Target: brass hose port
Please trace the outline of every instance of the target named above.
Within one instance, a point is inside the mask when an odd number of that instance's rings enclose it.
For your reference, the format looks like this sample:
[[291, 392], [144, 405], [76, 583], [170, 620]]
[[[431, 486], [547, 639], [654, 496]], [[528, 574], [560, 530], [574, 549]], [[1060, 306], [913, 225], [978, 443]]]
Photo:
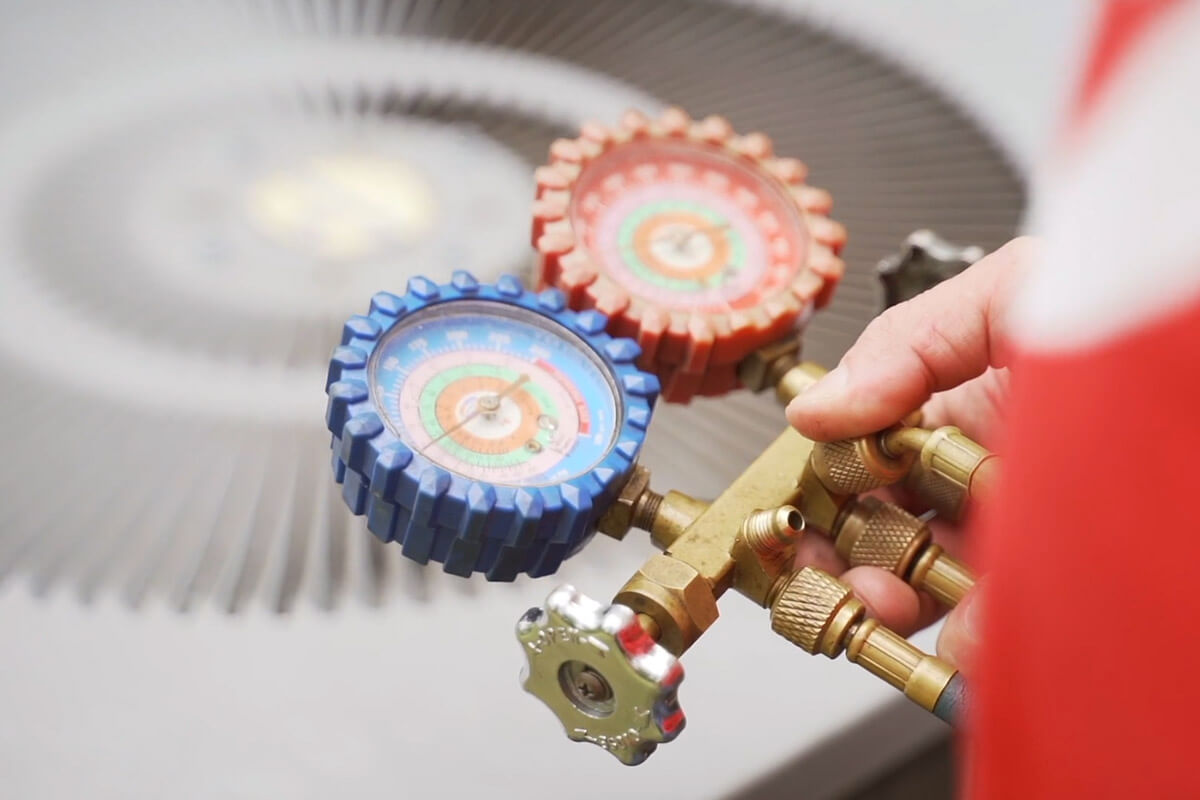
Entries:
[[748, 516], [743, 524], [742, 535], [747, 545], [765, 560], [776, 560], [787, 557], [794, 553], [794, 546], [805, 530], [805, 520], [799, 509], [789, 504], [775, 509], [757, 511]]
[[945, 553], [939, 545], [933, 543], [931, 531], [921, 520], [896, 505], [868, 496], [849, 501], [839, 516], [831, 533], [838, 553], [852, 566], [872, 566], [885, 569], [905, 580], [915, 589], [926, 591], [942, 604], [953, 608], [974, 584], [973, 575], [967, 567]]
[[886, 432], [882, 435], [882, 445], [885, 452], [891, 454], [916, 453], [922, 469], [942, 478], [972, 498], [987, 494], [994, 481], [999, 460], [995, 455], [962, 433], [961, 429], [951, 426], [944, 426], [931, 431], [918, 428], [901, 428]]
[[781, 581], [775, 590], [771, 605], [771, 627], [776, 633], [811, 654], [821, 653], [832, 659], [846, 652], [848, 659], [901, 691], [913, 702], [947, 721], [953, 721], [962, 698], [961, 681], [956, 670], [944, 661], [925, 653], [873, 619], [867, 619], [865, 606], [854, 596], [850, 587], [822, 570], [805, 567]]

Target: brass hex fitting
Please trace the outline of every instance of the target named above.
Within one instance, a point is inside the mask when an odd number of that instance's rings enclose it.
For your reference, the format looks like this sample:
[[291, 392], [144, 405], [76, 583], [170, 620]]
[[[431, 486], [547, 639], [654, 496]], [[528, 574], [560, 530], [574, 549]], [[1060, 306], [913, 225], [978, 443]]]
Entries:
[[956, 606], [974, 585], [974, 577], [967, 567], [944, 553], [939, 545], [929, 545], [914, 564], [909, 582], [914, 588], [923, 589], [944, 605]]
[[775, 383], [777, 400], [786, 406], [792, 399], [811, 386], [826, 374], [827, 370], [814, 362], [805, 361], [789, 368], [779, 376]]
[[836, 532], [835, 546], [839, 554], [854, 566], [874, 566], [886, 569], [901, 577], [905, 576], [917, 555], [931, 540], [931, 532], [920, 520], [897, 506], [872, 497], [862, 497], [847, 506], [840, 519]]
[[774, 387], [782, 374], [799, 362], [800, 343], [798, 338], [792, 337], [777, 341], [755, 351], [738, 363], [738, 376], [743, 386], [756, 393]]
[[853, 439], [815, 443], [811, 459], [813, 469], [822, 482], [830, 491], [840, 494], [857, 494], [897, 482], [906, 475], [916, 459], [916, 454], [909, 451], [903, 451], [896, 457], [884, 450], [878, 434]]
[[620, 541], [636, 523], [635, 519], [649, 514], [653, 517], [653, 510], [646, 507], [656, 505], [662, 498], [649, 490], [650, 470], [638, 464], [630, 474], [616, 499], [597, 522], [597, 530]]
[[710, 504], [705, 501], [697, 499], [677, 491], [672, 490], [663, 495], [654, 506], [652, 517], [643, 524], [635, 521], [635, 525], [650, 530], [652, 541], [663, 549], [669, 548], [691, 525]]
[[698, 571], [689, 564], [665, 554], [659, 554], [647, 560], [615, 597], [614, 603], [625, 605], [638, 614], [647, 615], [658, 627], [658, 642], [674, 655], [679, 656], [714, 623], [718, 616], [717, 599], [712, 587]]
[[706, 502], [676, 491], [661, 495], [649, 489], [650, 471], [639, 464], [634, 468], [617, 498], [597, 523], [598, 531], [619, 540], [623, 539], [632, 527], [649, 531], [654, 542], [664, 549], [677, 539], [708, 506]]
[[813, 362], [799, 361], [800, 345], [799, 339], [790, 338], [777, 341], [752, 353], [738, 364], [738, 376], [743, 386], [757, 393], [774, 387], [779, 401], [785, 405], [794, 397], [820, 379], [826, 372], [825, 368]]
[[944, 662], [924, 653], [901, 637], [872, 620], [865, 619], [865, 606], [853, 596], [850, 587], [822, 570], [806, 567], [781, 580], [772, 600], [771, 624], [774, 631], [811, 654], [821, 653], [833, 659], [845, 651], [848, 659], [902, 691], [910, 699], [927, 710], [936, 712], [939, 700], [958, 672]]
[[794, 568], [796, 543], [804, 531], [805, 521], [798, 509], [789, 504], [777, 508], [755, 511], [747, 516], [733, 545], [732, 554], [736, 564], [738, 591], [767, 608], [770, 591], [782, 574], [788, 573]]

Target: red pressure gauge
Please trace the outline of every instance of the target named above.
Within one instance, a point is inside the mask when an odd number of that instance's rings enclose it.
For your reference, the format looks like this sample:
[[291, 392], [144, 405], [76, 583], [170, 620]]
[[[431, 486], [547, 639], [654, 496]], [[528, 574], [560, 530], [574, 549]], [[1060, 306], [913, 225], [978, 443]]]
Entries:
[[653, 120], [637, 112], [628, 112], [616, 129], [588, 123], [578, 139], [556, 141], [551, 148], [551, 163], [537, 170], [538, 195], [534, 208], [533, 240], [541, 258], [541, 281], [565, 290], [572, 308], [596, 308], [610, 316], [610, 334], [635, 338], [642, 347], [641, 367], [659, 375], [666, 400], [687, 403], [693, 396], [722, 394], [737, 387], [737, 363], [759, 347], [797, 333], [813, 309], [827, 304], [845, 268], [837, 255], [847, 236], [843, 227], [827, 217], [833, 200], [827, 191], [805, 185], [806, 167], [798, 160], [774, 157], [770, 140], [763, 134], [736, 135], [726, 120], [713, 116], [697, 122], [676, 108]]

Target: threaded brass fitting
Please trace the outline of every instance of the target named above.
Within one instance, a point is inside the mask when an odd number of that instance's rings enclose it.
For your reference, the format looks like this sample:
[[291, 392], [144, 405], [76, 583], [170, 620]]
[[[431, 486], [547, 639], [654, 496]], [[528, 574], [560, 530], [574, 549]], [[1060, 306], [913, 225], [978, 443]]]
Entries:
[[897, 506], [872, 497], [857, 498], [842, 515], [835, 536], [835, 546], [839, 554], [853, 566], [874, 566], [884, 568], [902, 577], [906, 574], [917, 555], [930, 541], [931, 533], [920, 520]]
[[778, 377], [775, 384], [777, 400], [785, 406], [795, 397], [818, 381], [827, 371], [813, 362], [805, 361], [789, 368]]
[[883, 447], [887, 453], [919, 452], [920, 465], [926, 470], [942, 477], [958, 487], [972, 497], [987, 493], [995, 476], [996, 456], [952, 426], [945, 426], [932, 431], [910, 428], [903, 428], [883, 434]]
[[861, 620], [865, 614], [865, 606], [853, 596], [850, 587], [823, 571], [812, 567], [804, 567], [799, 571], [784, 578], [779, 586], [780, 590], [772, 604], [770, 617], [772, 630], [810, 654], [823, 653], [832, 659], [843, 650], [842, 642], [849, 628]]
[[965, 510], [967, 494], [963, 488], [938, 474], [927, 469], [918, 462], [913, 465], [903, 485], [933, 509], [939, 518], [951, 522], [961, 521]]
[[838, 518], [833, 534], [837, 551], [852, 566], [874, 566], [889, 570], [906, 581], [916, 589], [928, 591], [938, 601], [949, 606], [955, 606], [975, 582], [972, 574], [964, 565], [944, 553], [941, 547], [932, 543], [932, 536], [927, 526], [915, 517], [897, 506], [872, 497], [863, 497], [848, 503]]
[[926, 591], [942, 604], [952, 607], [957, 605], [974, 585], [974, 577], [968, 568], [960, 562], [944, 553], [939, 545], [930, 545], [922, 553], [914, 565], [909, 582], [915, 588]]
[[897, 482], [906, 475], [916, 458], [916, 453], [904, 452], [897, 458], [884, 451], [877, 434], [854, 439], [817, 443], [814, 447], [811, 458], [812, 468], [824, 485], [832, 492], [839, 494], [857, 494]]
[[747, 545], [764, 561], [772, 561], [792, 553], [795, 542], [804, 531], [805, 521], [798, 509], [789, 504], [778, 508], [756, 511], [748, 516], [743, 524], [742, 535]]
[[935, 711], [938, 701], [958, 672], [936, 657], [926, 654], [874, 620], [865, 619], [865, 606], [853, 596], [850, 587], [823, 571], [808, 566], [782, 580], [772, 603], [771, 624], [774, 631], [811, 654], [822, 653], [833, 659], [845, 651], [848, 659], [902, 691], [909, 699], [931, 712]]
[[707, 503], [676, 491], [660, 494], [650, 489], [650, 471], [639, 464], [634, 468], [617, 498], [597, 523], [597, 530], [618, 540], [623, 539], [631, 528], [638, 528], [650, 532], [652, 540], [662, 548], [668, 548], [706, 508]]

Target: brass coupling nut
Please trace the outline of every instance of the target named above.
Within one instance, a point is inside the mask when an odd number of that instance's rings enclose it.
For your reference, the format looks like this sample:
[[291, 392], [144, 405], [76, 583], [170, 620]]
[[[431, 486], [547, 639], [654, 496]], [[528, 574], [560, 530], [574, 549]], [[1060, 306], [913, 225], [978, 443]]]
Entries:
[[644, 563], [615, 597], [614, 602], [629, 607], [637, 614], [647, 616], [657, 627], [657, 642], [676, 657], [685, 651], [718, 619], [717, 599], [712, 587], [698, 571], [690, 565], [669, 555], [662, 554], [653, 556]]
[[887, 453], [919, 452], [920, 465], [924, 469], [943, 478], [973, 497], [987, 492], [993, 479], [998, 461], [995, 455], [962, 433], [957, 427], [945, 426], [931, 431], [916, 429], [900, 429], [885, 433], [883, 437], [883, 445]]
[[848, 632], [865, 616], [865, 606], [853, 596], [850, 587], [822, 570], [810, 567], [806, 567], [781, 579], [771, 606], [770, 618], [773, 631], [810, 654], [822, 654], [835, 659], [844, 649], [844, 641]]
[[966, 436], [956, 427], [947, 426], [934, 430], [920, 455], [922, 465], [967, 490], [973, 496], [978, 492], [972, 490], [976, 472], [990, 459], [994, 458], [993, 454]]
[[908, 473], [916, 459], [916, 453], [904, 451], [894, 456], [884, 449], [879, 435], [870, 435], [854, 439], [818, 443], [814, 445], [811, 458], [812, 468], [822, 483], [832, 492], [845, 495], [857, 494], [898, 482]]
[[929, 711], [934, 711], [940, 698], [958, 672], [946, 663], [926, 654], [873, 619], [865, 619], [865, 606], [853, 596], [849, 586], [821, 570], [806, 567], [782, 580], [774, 596], [771, 611], [771, 626], [774, 631], [811, 654], [821, 653], [833, 659], [845, 651], [848, 659], [900, 690], [911, 700]]
[[945, 606], [955, 606], [974, 584], [974, 577], [967, 567], [944, 553], [941, 547], [933, 543], [930, 529], [917, 518], [895, 505], [872, 497], [862, 497], [850, 503], [837, 519], [835, 535], [835, 549], [852, 566], [873, 566], [885, 569], [904, 579], [917, 590], [925, 590]]
[[783, 374], [795, 366], [799, 362], [800, 344], [799, 338], [791, 337], [771, 343], [751, 353], [738, 364], [738, 376], [743, 386], [756, 393], [775, 386]]
[[931, 541], [931, 533], [925, 524], [896, 505], [868, 496], [853, 501], [840, 515], [834, 532], [836, 550], [851, 566], [875, 566], [888, 570], [901, 577], [906, 575], [917, 556]]

